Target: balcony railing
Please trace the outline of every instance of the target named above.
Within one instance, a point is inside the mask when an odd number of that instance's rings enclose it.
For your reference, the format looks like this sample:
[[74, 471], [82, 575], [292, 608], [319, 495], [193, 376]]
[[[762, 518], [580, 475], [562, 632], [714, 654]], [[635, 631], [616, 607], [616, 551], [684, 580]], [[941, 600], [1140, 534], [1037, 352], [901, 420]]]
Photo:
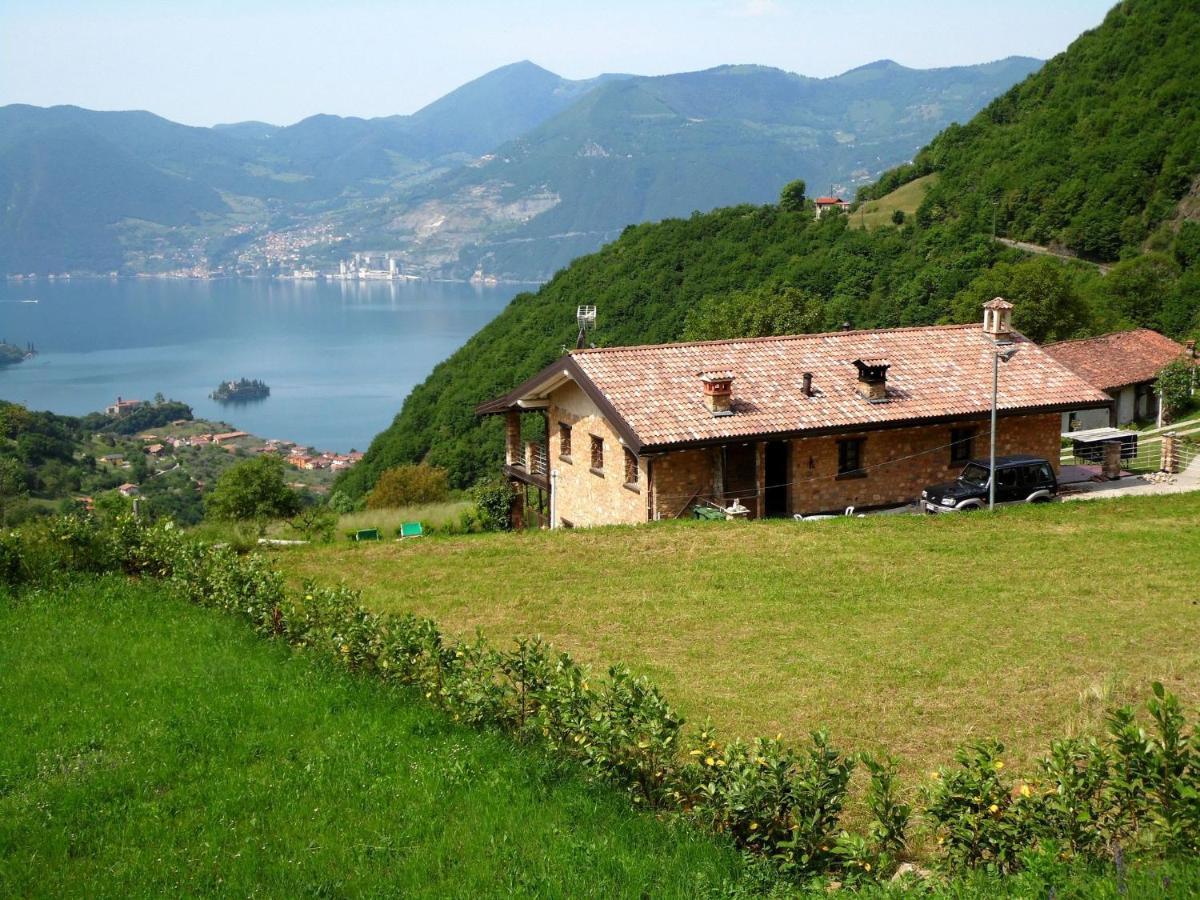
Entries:
[[527, 472], [532, 475], [543, 477], [548, 476], [548, 459], [546, 445], [541, 442], [531, 441], [526, 443], [525, 452], [525, 467]]

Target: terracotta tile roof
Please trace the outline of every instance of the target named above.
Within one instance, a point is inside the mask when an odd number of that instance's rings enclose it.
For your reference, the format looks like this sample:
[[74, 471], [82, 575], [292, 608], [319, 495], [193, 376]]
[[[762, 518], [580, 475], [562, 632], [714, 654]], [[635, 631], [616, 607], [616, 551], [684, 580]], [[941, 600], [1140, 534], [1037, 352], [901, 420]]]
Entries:
[[1095, 387], [1107, 391], [1154, 379], [1161, 369], [1184, 354], [1185, 347], [1151, 329], [1139, 328], [1129, 331], [1109, 334], [1094, 338], [1067, 341], [1046, 345], [1044, 351]]
[[[572, 351], [569, 358], [616, 414], [623, 418], [642, 446], [668, 445], [782, 433], [845, 429], [930, 419], [976, 416], [990, 412], [993, 344], [977, 324], [822, 334]], [[999, 395], [1000, 410], [1052, 411], [1107, 404], [1110, 399], [1018, 334], [1020, 353], [1002, 366]], [[704, 406], [700, 372], [727, 371], [733, 372], [733, 416], [715, 417]], [[859, 393], [855, 359], [888, 360], [887, 402], [870, 402]], [[494, 413], [517, 400], [519, 390], [479, 409]], [[561, 361], [521, 386], [534, 391], [539, 378], [558, 378]], [[802, 389], [804, 372], [813, 373], [813, 396], [805, 396]]]

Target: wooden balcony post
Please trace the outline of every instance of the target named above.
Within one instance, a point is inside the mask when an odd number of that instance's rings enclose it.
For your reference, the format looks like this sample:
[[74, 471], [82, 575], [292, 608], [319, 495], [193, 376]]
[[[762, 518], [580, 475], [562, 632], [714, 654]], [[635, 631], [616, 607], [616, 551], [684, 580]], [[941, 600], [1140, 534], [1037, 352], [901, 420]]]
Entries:
[[514, 410], [509, 410], [506, 415], [506, 464], [510, 466], [520, 465], [523, 460], [520, 438], [521, 434], [520, 413]]

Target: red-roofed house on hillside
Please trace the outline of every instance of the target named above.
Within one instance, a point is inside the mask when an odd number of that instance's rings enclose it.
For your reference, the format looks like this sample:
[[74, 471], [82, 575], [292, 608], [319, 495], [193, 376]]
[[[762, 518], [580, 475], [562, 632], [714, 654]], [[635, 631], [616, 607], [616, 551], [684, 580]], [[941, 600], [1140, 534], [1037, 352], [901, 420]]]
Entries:
[[1137, 420], [1155, 420], [1159, 412], [1159, 400], [1154, 387], [1158, 374], [1170, 363], [1181, 358], [1195, 361], [1194, 346], [1186, 347], [1153, 330], [1139, 328], [1133, 330], [1108, 334], [1093, 338], [1064, 341], [1043, 346], [1045, 352], [1114, 401], [1107, 407], [1064, 414], [1061, 430], [1066, 431], [1123, 425]]
[[815, 206], [815, 214], [818, 219], [828, 210], [835, 209], [845, 212], [849, 212], [850, 203], [838, 197], [828, 196], [816, 198], [814, 202]]
[[[682, 516], [698, 501], [746, 506], [751, 516], [772, 516], [897, 505], [916, 499], [925, 485], [947, 480], [969, 459], [987, 453], [994, 356], [1015, 344], [1019, 352], [1001, 366], [998, 397], [997, 453], [1031, 453], [1058, 463], [1061, 413], [1106, 406], [1112, 400], [1010, 328], [1011, 304], [996, 299], [985, 306], [985, 324], [908, 328], [572, 351], [508, 393], [477, 408], [478, 414], [507, 416], [505, 474], [519, 490], [518, 524], [589, 525], [638, 522]], [[521, 415], [541, 415], [548, 440], [521, 444]]]

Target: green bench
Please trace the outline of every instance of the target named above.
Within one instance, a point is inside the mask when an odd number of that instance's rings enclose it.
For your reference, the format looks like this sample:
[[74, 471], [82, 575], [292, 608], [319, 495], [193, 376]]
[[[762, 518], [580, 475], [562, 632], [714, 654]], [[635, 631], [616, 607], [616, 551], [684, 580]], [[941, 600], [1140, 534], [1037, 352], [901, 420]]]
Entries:
[[408, 522], [401, 525], [397, 532], [398, 536], [402, 539], [406, 538], [423, 536], [423, 525], [419, 522]]
[[348, 537], [353, 541], [377, 541], [381, 540], [381, 536], [377, 527], [348, 532]]

